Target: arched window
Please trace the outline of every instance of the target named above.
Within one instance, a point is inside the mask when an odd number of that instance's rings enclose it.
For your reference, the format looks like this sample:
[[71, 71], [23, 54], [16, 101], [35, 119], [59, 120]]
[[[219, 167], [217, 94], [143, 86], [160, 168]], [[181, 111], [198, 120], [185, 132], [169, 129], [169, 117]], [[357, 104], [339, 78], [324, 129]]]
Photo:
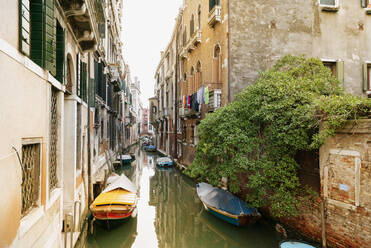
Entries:
[[201, 67], [201, 63], [202, 62], [198, 61], [196, 67], [195, 82], [195, 86], [197, 91], [202, 85], [202, 76]]
[[183, 46], [185, 47], [186, 46], [187, 38], [186, 30], [186, 26], [184, 27], [183, 36]]
[[198, 8], [198, 28], [201, 29], [201, 5], [199, 5]]
[[189, 92], [187, 93], [192, 94], [193, 94], [195, 90], [195, 80], [194, 76], [195, 70], [194, 72], [194, 68], [192, 65], [190, 73], [189, 88]]
[[193, 13], [191, 18], [190, 25], [190, 36], [191, 38], [194, 33], [194, 17]]
[[219, 45], [216, 45], [214, 49], [213, 63], [212, 66], [212, 81], [217, 84], [221, 83], [221, 64], [222, 60], [221, 55], [221, 49]]

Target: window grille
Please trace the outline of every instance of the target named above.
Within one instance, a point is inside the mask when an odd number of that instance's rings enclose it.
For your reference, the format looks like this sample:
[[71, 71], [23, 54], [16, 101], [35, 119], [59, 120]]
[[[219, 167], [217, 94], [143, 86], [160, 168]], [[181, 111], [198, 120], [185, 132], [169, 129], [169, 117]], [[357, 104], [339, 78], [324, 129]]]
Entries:
[[58, 133], [58, 108], [57, 101], [58, 97], [57, 96], [58, 92], [56, 88], [52, 88], [51, 98], [50, 115], [50, 126], [49, 149], [49, 185], [50, 191], [58, 186], [57, 169], [57, 155]]
[[31, 144], [27, 145], [22, 145], [22, 167], [23, 165], [22, 172], [22, 208], [21, 210], [22, 216], [26, 215], [33, 207], [37, 206], [38, 201], [39, 197], [40, 187], [40, 144]]

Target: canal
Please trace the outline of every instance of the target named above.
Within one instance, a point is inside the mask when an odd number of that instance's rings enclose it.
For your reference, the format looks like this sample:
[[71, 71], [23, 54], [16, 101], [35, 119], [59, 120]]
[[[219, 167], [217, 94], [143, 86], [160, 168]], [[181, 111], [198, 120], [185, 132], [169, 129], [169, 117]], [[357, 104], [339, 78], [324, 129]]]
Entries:
[[139, 192], [138, 209], [138, 214], [136, 218], [132, 218], [122, 225], [112, 230], [106, 230], [94, 224], [94, 234], [88, 234], [85, 244], [87, 248], [130, 248], [153, 248], [157, 247], [180, 248], [196, 247], [215, 248], [221, 247], [267, 248], [277, 247], [280, 240], [279, 234], [274, 230], [274, 226], [267, 221], [262, 220], [251, 226], [241, 228], [235, 227], [216, 218], [205, 211], [196, 193], [196, 183], [176, 169], [163, 169], [156, 167], [155, 160], [159, 155], [136, 150], [136, 159], [131, 166], [123, 168], [121, 172], [126, 174], [132, 181], [138, 185]]

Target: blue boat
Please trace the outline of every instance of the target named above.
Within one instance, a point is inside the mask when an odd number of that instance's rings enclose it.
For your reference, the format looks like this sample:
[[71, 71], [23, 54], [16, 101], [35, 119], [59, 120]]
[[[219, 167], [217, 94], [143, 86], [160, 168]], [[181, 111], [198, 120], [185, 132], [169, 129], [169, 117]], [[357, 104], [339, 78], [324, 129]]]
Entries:
[[261, 215], [256, 208], [252, 207], [248, 207], [245, 202], [240, 199], [229, 192], [225, 190], [218, 188], [206, 183], [198, 183], [197, 186], [197, 193], [205, 208], [205, 210], [209, 212], [215, 216], [227, 222], [236, 226], [244, 226], [253, 223], [261, 217]]
[[153, 145], [146, 145], [148, 146], [144, 146], [144, 150], [150, 152], [155, 152], [156, 151], [156, 147]]
[[287, 241], [282, 241], [280, 244], [280, 248], [316, 248], [316, 247], [305, 242], [301, 241], [289, 240], [285, 240]]
[[156, 161], [156, 164], [161, 167], [172, 167], [173, 165], [173, 160], [172, 162], [171, 158], [167, 157], [160, 157], [162, 158], [158, 158]]

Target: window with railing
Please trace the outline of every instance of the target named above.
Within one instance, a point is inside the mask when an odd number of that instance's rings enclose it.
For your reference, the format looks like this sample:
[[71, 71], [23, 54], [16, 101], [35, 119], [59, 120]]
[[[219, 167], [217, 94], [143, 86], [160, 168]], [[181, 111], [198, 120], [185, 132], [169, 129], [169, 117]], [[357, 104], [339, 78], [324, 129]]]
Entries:
[[209, 0], [209, 11], [211, 12], [215, 6], [219, 6], [220, 4], [220, 0]]
[[22, 216], [25, 216], [32, 208], [37, 207], [39, 201], [40, 195], [40, 177], [41, 172], [40, 167], [40, 143], [36, 143], [34, 144], [26, 144], [22, 146], [22, 208], [21, 210]]
[[53, 87], [52, 88], [51, 96], [50, 111], [50, 120], [49, 153], [49, 186], [50, 190], [54, 189], [58, 187], [57, 166], [58, 164], [57, 159], [57, 155], [58, 133], [58, 90]]

